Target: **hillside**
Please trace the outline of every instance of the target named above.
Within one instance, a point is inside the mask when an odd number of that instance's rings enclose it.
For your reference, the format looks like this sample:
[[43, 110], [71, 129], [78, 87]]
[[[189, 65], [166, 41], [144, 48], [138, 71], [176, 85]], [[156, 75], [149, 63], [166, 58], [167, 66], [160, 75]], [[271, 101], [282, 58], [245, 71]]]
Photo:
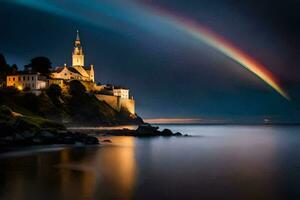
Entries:
[[107, 104], [104, 102], [100, 101], [91, 93], [86, 92], [85, 87], [78, 81], [73, 81], [68, 84], [67, 89], [62, 92], [58, 85], [54, 85], [37, 97], [31, 93], [20, 92], [14, 89], [4, 89], [0, 90], [0, 105], [4, 105], [11, 109], [14, 112], [19, 113], [25, 116], [36, 117], [54, 121], [59, 123], [63, 123], [68, 126], [86, 126], [113, 125], [136, 124], [142, 124], [143, 120], [139, 117], [131, 114], [125, 110], [118, 112], [113, 109]]

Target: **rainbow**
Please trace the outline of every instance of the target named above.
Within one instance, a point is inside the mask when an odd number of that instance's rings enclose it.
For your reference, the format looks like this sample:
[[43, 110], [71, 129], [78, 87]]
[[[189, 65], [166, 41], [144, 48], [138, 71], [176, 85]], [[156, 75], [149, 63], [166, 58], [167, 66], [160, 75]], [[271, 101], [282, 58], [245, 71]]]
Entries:
[[[112, 8], [106, 4], [96, 3], [84, 3], [84, 6], [89, 5], [89, 11], [96, 11], [93, 13], [102, 13], [110, 17], [114, 17], [120, 20], [123, 20], [129, 23], [138, 25], [144, 28], [150, 28], [157, 27], [157, 23], [164, 22], [186, 33], [216, 49], [242, 66], [254, 74], [270, 86], [282, 96], [288, 100], [290, 99], [287, 93], [280, 85], [273, 74], [268, 70], [263, 65], [229, 42], [224, 38], [211, 30], [201, 25], [197, 22], [181, 16], [176, 13], [175, 14], [162, 8], [153, 6], [150, 2], [145, 0], [137, 1], [124, 1], [128, 9], [117, 9], [118, 14], [112, 15]], [[81, 15], [78, 13], [74, 14], [68, 7], [61, 8], [60, 4], [50, 3], [45, 1], [33, 0], [13, 0], [14, 3], [29, 6], [38, 9], [54, 13], [73, 18], [99, 26], [102, 25], [95, 17], [91, 18], [86, 15]], [[76, 0], [75, 3], [82, 3], [85, 1]]]
[[254, 74], [258, 77], [265, 82], [286, 99], [290, 101], [290, 98], [286, 91], [281, 87], [279, 83], [276, 79], [274, 75], [261, 64], [257, 61], [252, 58], [244, 52], [236, 47], [221, 36], [217, 34], [211, 30], [203, 26], [196, 22], [181, 16], [172, 13], [162, 9], [158, 8], [151, 7], [150, 9], [162, 18], [163, 18], [172, 25], [181, 30], [189, 34], [198, 40], [200, 40], [210, 46], [216, 49], [242, 66]]

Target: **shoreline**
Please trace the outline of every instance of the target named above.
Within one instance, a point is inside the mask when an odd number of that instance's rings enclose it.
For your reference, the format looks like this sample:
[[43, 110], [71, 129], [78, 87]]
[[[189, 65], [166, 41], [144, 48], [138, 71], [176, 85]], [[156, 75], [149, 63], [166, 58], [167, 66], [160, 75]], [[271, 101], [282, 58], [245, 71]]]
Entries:
[[37, 131], [30, 130], [10, 132], [7, 132], [5, 136], [0, 138], [0, 146], [1, 150], [20, 147], [20, 148], [25, 147], [47, 145], [65, 145], [84, 146], [97, 145], [101, 142], [97, 137], [101, 135], [120, 136], [147, 137], [153, 137], [162, 136], [166, 137], [175, 136], [182, 136], [182, 133], [173, 133], [171, 130], [167, 129], [160, 131], [158, 127], [153, 126], [149, 125], [139, 125], [136, 129], [132, 129], [116, 127], [112, 129], [107, 129], [107, 127], [102, 129], [90, 129], [86, 127], [84, 128], [75, 128], [75, 127], [63, 130], [57, 129], [41, 129]]

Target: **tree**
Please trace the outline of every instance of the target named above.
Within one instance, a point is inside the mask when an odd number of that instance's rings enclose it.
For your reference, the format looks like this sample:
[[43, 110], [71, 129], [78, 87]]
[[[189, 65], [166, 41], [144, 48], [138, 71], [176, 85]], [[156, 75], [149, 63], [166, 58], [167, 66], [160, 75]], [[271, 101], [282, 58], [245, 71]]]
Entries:
[[29, 70], [34, 73], [40, 73], [44, 75], [49, 75], [50, 71], [52, 67], [51, 65], [52, 65], [51, 61], [46, 57], [36, 57], [31, 60], [31, 63], [25, 66], [25, 70]]
[[18, 72], [18, 68], [16, 64], [13, 64], [11, 67], [11, 72], [12, 74], [16, 74]]
[[9, 65], [8, 65], [4, 56], [2, 55], [4, 54], [0, 54], [0, 74], [6, 77], [7, 74], [10, 73], [11, 70]]
[[62, 93], [62, 90], [60, 86], [56, 84], [52, 84], [47, 90], [46, 92], [48, 96], [52, 101], [54, 105], [59, 106], [61, 105], [60, 101], [60, 97]]
[[18, 72], [18, 68], [16, 64], [15, 64], [11, 66], [8, 64], [7, 63], [5, 58], [3, 54], [0, 54], [0, 86], [4, 86], [6, 82], [6, 79], [7, 75], [14, 74], [16, 74]]
[[86, 92], [86, 88], [85, 87], [81, 82], [77, 80], [74, 80], [70, 82], [69, 85], [69, 90], [70, 94], [74, 95], [78, 95], [78, 96], [82, 95]]
[[6, 59], [5, 58], [3, 54], [0, 54], [0, 68], [6, 67], [7, 65]]
[[29, 65], [25, 65], [24, 68], [24, 72], [29, 73], [30, 71], [30, 66]]
[[61, 96], [61, 94], [62, 90], [60, 86], [56, 84], [52, 84], [47, 90], [48, 91], [46, 91], [49, 97], [57, 98], [57, 97]]

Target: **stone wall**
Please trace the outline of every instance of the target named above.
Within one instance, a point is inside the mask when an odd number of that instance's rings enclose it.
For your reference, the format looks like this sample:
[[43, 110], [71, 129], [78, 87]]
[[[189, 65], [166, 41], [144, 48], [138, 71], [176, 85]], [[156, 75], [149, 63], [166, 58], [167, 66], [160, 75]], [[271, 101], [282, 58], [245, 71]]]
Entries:
[[135, 114], [135, 101], [132, 99], [126, 99], [120, 98], [121, 109], [122, 108], [123, 108], [127, 110], [132, 114]]
[[98, 100], [104, 101], [108, 104], [114, 109], [117, 111], [120, 111], [122, 109], [128, 110], [130, 113], [134, 115], [135, 113], [135, 101], [132, 99], [125, 99], [120, 97], [107, 95], [99, 94], [96, 95], [96, 96]]

